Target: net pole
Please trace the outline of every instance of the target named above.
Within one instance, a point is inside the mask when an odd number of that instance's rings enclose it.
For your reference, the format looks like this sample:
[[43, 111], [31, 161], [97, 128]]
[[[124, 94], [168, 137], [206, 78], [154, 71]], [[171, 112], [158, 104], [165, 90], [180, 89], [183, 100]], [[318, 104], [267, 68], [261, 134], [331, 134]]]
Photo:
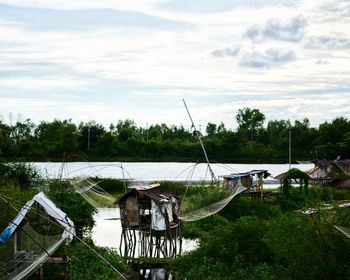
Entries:
[[190, 113], [186, 104], [185, 100], [183, 98], [183, 102], [187, 112], [192, 124], [192, 126], [194, 129], [201, 146], [208, 166], [208, 168], [210, 172], [212, 179], [212, 181], [217, 182], [217, 179], [210, 165], [206, 150], [201, 139], [201, 137], [196, 128]]

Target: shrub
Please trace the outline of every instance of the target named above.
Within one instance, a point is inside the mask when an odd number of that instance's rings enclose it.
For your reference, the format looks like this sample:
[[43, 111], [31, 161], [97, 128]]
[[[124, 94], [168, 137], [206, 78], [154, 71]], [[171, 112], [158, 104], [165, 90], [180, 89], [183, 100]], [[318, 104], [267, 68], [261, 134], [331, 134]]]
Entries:
[[16, 185], [12, 182], [5, 183], [1, 183], [0, 188], [1, 195], [0, 198], [0, 214], [1, 212], [0, 221], [0, 232], [6, 227], [7, 227], [10, 221], [15, 218], [18, 213], [22, 207], [28, 201], [32, 199], [32, 197], [38, 192], [34, 189], [21, 190], [20, 186]]
[[98, 183], [99, 186], [109, 193], [124, 193], [126, 188], [130, 185], [129, 181], [124, 181], [122, 180], [109, 178], [105, 179], [98, 178], [96, 177], [97, 178], [92, 178], [93, 181]]
[[17, 184], [23, 189], [27, 189], [34, 184], [42, 182], [42, 178], [38, 170], [33, 166], [28, 163], [20, 162], [14, 163], [0, 163], [0, 177], [2, 177], [2, 181], [11, 181], [16, 184]]
[[75, 227], [77, 236], [81, 238], [84, 236], [89, 235], [95, 223], [93, 217], [93, 216], [96, 211], [96, 209], [85, 200], [81, 195], [77, 193], [66, 183], [59, 181], [51, 181], [49, 188], [50, 188], [49, 195], [50, 197], [62, 211], [66, 213], [70, 219], [74, 222]]
[[[71, 279], [80, 280], [102, 280], [117, 279], [121, 279], [117, 272], [116, 272], [105, 262], [100, 258], [89, 248], [85, 245], [79, 242], [75, 242], [69, 246], [69, 254], [71, 258], [69, 265], [69, 274]], [[104, 258], [115, 268], [122, 273], [126, 271], [126, 265], [122, 258], [117, 255], [117, 253], [107, 248], [102, 247], [98, 247], [90, 244], [90, 246], [100, 254]]]

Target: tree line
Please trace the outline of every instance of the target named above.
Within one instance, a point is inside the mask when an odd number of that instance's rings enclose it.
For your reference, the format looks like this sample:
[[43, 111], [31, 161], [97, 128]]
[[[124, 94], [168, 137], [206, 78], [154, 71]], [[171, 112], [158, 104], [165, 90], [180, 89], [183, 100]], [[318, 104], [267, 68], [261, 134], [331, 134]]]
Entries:
[[199, 143], [196, 134], [200, 133], [211, 161], [216, 162], [259, 163], [281, 163], [288, 162], [289, 135], [291, 135], [292, 159], [301, 161], [319, 159], [350, 158], [350, 120], [344, 117], [338, 117], [331, 121], [323, 122], [318, 128], [310, 127], [309, 119], [297, 120], [293, 123], [289, 120], [272, 120], [265, 123], [265, 115], [257, 109], [241, 108], [236, 115], [237, 129], [227, 129], [223, 123], [217, 124], [209, 122], [205, 128], [205, 132], [193, 131], [177, 125], [155, 124], [148, 127], [139, 127], [132, 119], [119, 120], [116, 124], [112, 124], [107, 128], [95, 121], [81, 122], [78, 126], [70, 120], [41, 121], [38, 125], [34, 123], [29, 119], [10, 124], [0, 121], [0, 159], [7, 161], [20, 159], [34, 161], [70, 161], [79, 160], [102, 161], [203, 161], [204, 157]]

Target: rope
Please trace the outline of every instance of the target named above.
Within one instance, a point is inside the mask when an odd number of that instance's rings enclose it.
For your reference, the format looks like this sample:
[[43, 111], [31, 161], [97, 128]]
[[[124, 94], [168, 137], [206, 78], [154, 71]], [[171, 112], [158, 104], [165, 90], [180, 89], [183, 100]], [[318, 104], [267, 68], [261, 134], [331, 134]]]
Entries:
[[[61, 267], [57, 264], [47, 250], [37, 241], [27, 232], [22, 227], [21, 231], [27, 235], [35, 244], [39, 246], [52, 261], [54, 264], [58, 266], [61, 271], [63, 271]], [[0, 213], [0, 215], [6, 219], [7, 221], [11, 223], [17, 227], [19, 226], [19, 225], [15, 223], [11, 220], [7, 218], [4, 214]], [[12, 206], [14, 210], [18, 211], [18, 209], [17, 208], [10, 204], [11, 208]], [[27, 218], [25, 216], [24, 219], [28, 222]], [[8, 269], [4, 272], [8, 272], [10, 270]], [[13, 267], [13, 266], [9, 268], [12, 269]], [[23, 255], [23, 259], [25, 258]], [[16, 266], [16, 264], [13, 265]]]
[[[74, 235], [75, 237], [92, 251], [101, 259], [107, 264], [109, 265], [111, 269], [112, 269], [123, 279], [127, 280], [127, 278], [120, 272], [107, 260], [93, 248], [82, 239], [78, 237], [75, 233], [68, 230], [66, 231]], [[41, 213], [35, 210], [35, 209], [31, 209], [39, 215], [46, 219], [50, 222], [56, 223], [58, 226], [62, 227], [62, 225], [56, 222], [49, 219]], [[6, 201], [11, 207], [12, 205], [9, 201]], [[11, 199], [15, 201], [17, 200], [13, 199]], [[0, 195], [1, 197], [1, 193]], [[18, 211], [17, 209], [16, 211]]]

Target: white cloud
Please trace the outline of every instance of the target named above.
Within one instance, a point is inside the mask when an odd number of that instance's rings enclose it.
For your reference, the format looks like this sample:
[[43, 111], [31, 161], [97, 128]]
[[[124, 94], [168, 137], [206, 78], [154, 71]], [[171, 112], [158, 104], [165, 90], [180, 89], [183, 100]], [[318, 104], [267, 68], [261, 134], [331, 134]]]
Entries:
[[255, 68], [260, 68], [271, 67], [284, 64], [294, 60], [296, 57], [295, 53], [291, 50], [271, 48], [264, 51], [265, 52], [254, 51], [245, 53], [241, 58], [239, 64], [243, 66]]
[[[94, 28], [81, 30], [72, 28], [61, 30], [32, 28], [30, 22], [0, 19], [0, 68], [0, 99], [12, 94], [17, 101], [2, 99], [1, 112], [25, 112], [25, 116], [45, 119], [59, 116], [83, 121], [87, 116], [107, 124], [114, 119], [131, 118], [141, 123], [149, 122], [188, 123], [187, 118], [183, 111], [181, 98], [195, 101], [195, 113], [202, 122], [213, 121], [218, 123], [223, 120], [227, 126], [232, 127], [235, 112], [238, 108], [250, 106], [261, 108], [270, 117], [280, 118], [282, 111], [285, 118], [308, 117], [315, 123], [329, 114], [330, 118], [336, 115], [336, 105], [343, 114], [350, 105], [344, 101], [350, 93], [349, 53], [346, 48], [347, 42], [333, 39], [323, 43], [323, 47], [302, 48], [308, 39], [315, 38], [314, 43], [320, 44], [319, 38], [325, 34], [330, 38], [350, 38], [349, 32], [344, 24], [344, 18], [340, 16], [338, 21], [326, 22], [322, 20], [324, 1], [304, 1], [293, 7], [239, 8], [219, 13], [199, 14], [160, 9], [158, 1], [136, 1], [45, 1], [41, 0], [23, 1], [0, 1], [13, 5], [67, 10], [104, 8], [122, 11], [134, 11], [173, 20], [190, 23], [192, 28], [170, 29], [150, 29], [146, 26], [98, 26]], [[242, 38], [242, 34], [254, 24], [259, 24], [257, 40]], [[60, 92], [76, 98], [65, 100], [56, 99]], [[311, 106], [311, 100], [324, 111], [323, 116]], [[36, 103], [39, 99], [32, 96], [39, 91], [43, 103]], [[51, 106], [53, 100], [63, 107]], [[33, 112], [39, 107], [42, 113], [38, 115]], [[345, 34], [339, 37], [335, 32], [340, 30]], [[19, 98], [26, 94], [34, 99]], [[317, 91], [322, 98], [315, 98]]]
[[350, 39], [338, 36], [339, 37], [333, 36], [321, 36], [315, 37], [317, 36], [312, 36], [308, 38], [305, 44], [305, 47], [309, 48], [326, 49], [350, 49]]
[[238, 46], [234, 46], [236, 47], [228, 47], [221, 49], [217, 49], [211, 52], [212, 56], [221, 58], [224, 57], [233, 57], [237, 56], [240, 50], [240, 47]]
[[279, 40], [284, 41], [297, 42], [302, 40], [304, 36], [304, 29], [306, 25], [307, 21], [304, 17], [299, 15], [300, 16], [294, 17], [287, 21], [276, 18], [269, 19], [264, 25], [255, 24], [249, 27], [246, 31], [244, 35], [254, 41], [261, 41], [267, 39]]
[[345, 16], [350, 17], [350, 4], [348, 0], [335, 0], [337, 1], [332, 1], [325, 4], [323, 6], [324, 9], [331, 12], [336, 14], [340, 16]]

